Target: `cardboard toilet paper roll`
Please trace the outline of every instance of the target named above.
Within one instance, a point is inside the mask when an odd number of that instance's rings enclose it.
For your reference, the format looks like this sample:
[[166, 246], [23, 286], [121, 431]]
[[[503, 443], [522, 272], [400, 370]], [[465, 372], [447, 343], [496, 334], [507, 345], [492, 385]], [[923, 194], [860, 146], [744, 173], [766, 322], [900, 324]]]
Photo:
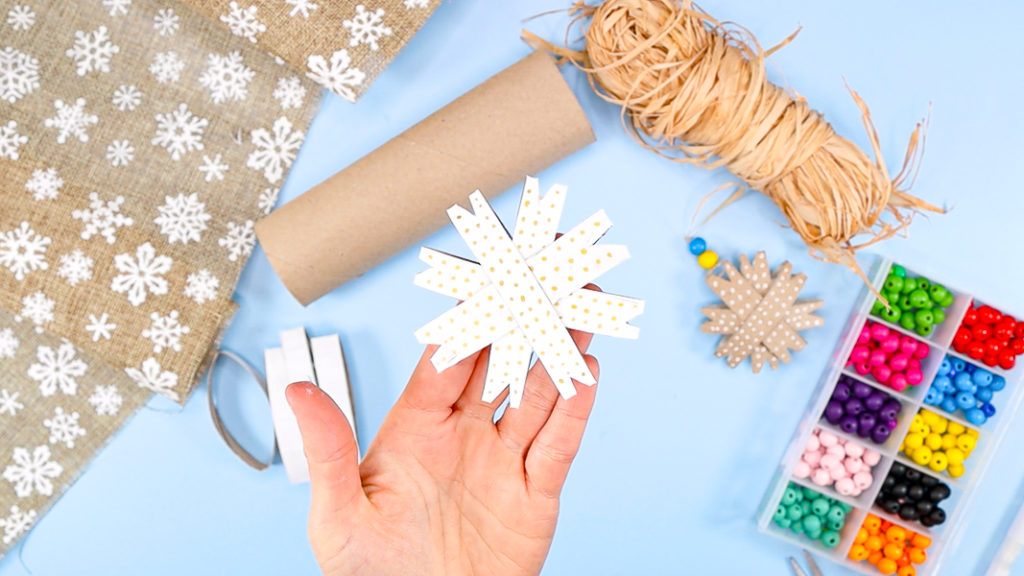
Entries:
[[446, 209], [478, 189], [490, 197], [500, 194], [522, 180], [594, 141], [593, 130], [551, 56], [537, 52], [509, 67], [387, 143], [257, 223], [254, 229], [272, 266], [294, 297], [304, 306], [446, 225]]

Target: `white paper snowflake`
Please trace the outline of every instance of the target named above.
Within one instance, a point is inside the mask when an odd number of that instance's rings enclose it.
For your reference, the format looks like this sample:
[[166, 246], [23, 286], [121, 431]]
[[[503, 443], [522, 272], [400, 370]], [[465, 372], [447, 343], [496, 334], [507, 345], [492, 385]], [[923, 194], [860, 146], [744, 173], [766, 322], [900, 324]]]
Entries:
[[121, 274], [115, 276], [111, 283], [111, 290], [117, 293], [126, 294], [129, 301], [133, 306], [138, 306], [147, 299], [147, 293], [158, 295], [166, 294], [168, 290], [168, 283], [163, 277], [170, 269], [173, 263], [172, 259], [166, 256], [156, 254], [155, 248], [148, 242], [138, 246], [134, 258], [128, 253], [116, 255], [114, 259], [114, 266]]
[[179, 22], [180, 18], [174, 13], [173, 9], [167, 8], [159, 9], [154, 19], [154, 23], [153, 27], [157, 30], [160, 36], [173, 36], [180, 27]]
[[233, 1], [229, 3], [229, 12], [220, 16], [220, 20], [226, 24], [234, 35], [245, 37], [254, 43], [258, 42], [256, 36], [266, 31], [267, 27], [256, 18], [258, 7], [254, 5], [244, 9], [239, 6], [237, 2]]
[[6, 22], [16, 31], [24, 31], [30, 29], [35, 23], [36, 15], [29, 5], [16, 5], [7, 12]]
[[150, 327], [142, 331], [141, 335], [153, 342], [153, 352], [158, 355], [166, 348], [176, 351], [181, 351], [181, 338], [190, 332], [190, 327], [180, 324], [178, 311], [173, 310], [165, 316], [155, 312], [150, 315], [151, 323]]
[[287, 118], [282, 116], [275, 121], [272, 127], [272, 133], [262, 128], [253, 130], [251, 134], [252, 144], [258, 148], [248, 156], [246, 166], [255, 170], [262, 170], [266, 179], [271, 183], [276, 183], [282, 178], [286, 169], [292, 164], [304, 138], [304, 133], [300, 131], [292, 131], [292, 124]]
[[281, 105], [282, 109], [297, 108], [301, 107], [306, 93], [306, 88], [301, 84], [301, 80], [297, 77], [294, 76], [285, 78], [279, 78], [275, 89], [271, 94]]
[[17, 131], [18, 123], [13, 121], [8, 121], [6, 125], [0, 124], [0, 158], [7, 158], [13, 160], [18, 160], [20, 156], [18, 151], [20, 146], [26, 144], [28, 140], [27, 136], [23, 136]]
[[97, 71], [106, 73], [110, 71], [110, 61], [113, 55], [119, 53], [120, 49], [110, 41], [109, 33], [107, 27], [101, 25], [95, 31], [88, 33], [80, 30], [75, 32], [75, 41], [73, 46], [66, 51], [65, 55], [75, 61], [77, 74], [83, 76], [90, 72]]
[[115, 91], [112, 98], [112, 104], [117, 107], [119, 111], [133, 111], [141, 102], [141, 92], [137, 89], [135, 85], [121, 85]]
[[244, 100], [247, 96], [247, 87], [255, 75], [254, 71], [244, 65], [242, 56], [239, 51], [234, 51], [226, 55], [212, 53], [208, 55], [207, 62], [208, 66], [199, 79], [199, 83], [210, 91], [214, 103], [222, 103], [229, 99], [237, 101]]
[[219, 280], [206, 269], [202, 269], [195, 273], [189, 274], [186, 280], [186, 285], [184, 291], [184, 295], [193, 300], [200, 305], [208, 301], [214, 300], [217, 296], [217, 291], [220, 285]]
[[204, 155], [202, 161], [202, 165], [197, 169], [204, 174], [204, 178], [206, 182], [211, 182], [215, 180], [220, 181], [225, 179], [224, 172], [229, 171], [229, 166], [222, 162], [222, 154], [217, 154], [211, 159], [208, 155]]
[[14, 447], [12, 457], [13, 463], [7, 466], [3, 473], [3, 477], [13, 485], [16, 495], [22, 498], [30, 496], [34, 492], [47, 496], [52, 495], [54, 487], [51, 480], [63, 474], [63, 467], [58, 463], [51, 460], [51, 453], [48, 445], [37, 446], [31, 453], [27, 449], [20, 447]]
[[172, 390], [178, 384], [178, 376], [171, 372], [163, 370], [159, 362], [154, 358], [148, 358], [141, 364], [141, 370], [134, 368], [129, 368], [125, 369], [126, 374], [135, 381], [138, 386], [164, 395], [174, 400], [178, 400], [178, 394]]
[[60, 189], [65, 183], [54, 168], [38, 169], [34, 170], [30, 178], [26, 183], [25, 189], [33, 193], [33, 197], [36, 201], [51, 200], [58, 198]]
[[56, 139], [58, 143], [63, 144], [67, 141], [69, 136], [76, 138], [81, 142], [87, 142], [89, 138], [86, 131], [90, 125], [98, 124], [98, 115], [85, 113], [86, 100], [82, 98], [77, 98], [72, 106], [59, 99], [54, 101], [55, 116], [44, 120], [44, 126], [52, 128], [59, 130]]
[[53, 312], [55, 305], [55, 301], [49, 298], [42, 291], [38, 291], [26, 296], [22, 300], [22, 309], [19, 315], [15, 317], [16, 321], [20, 322], [24, 319], [28, 319], [35, 324], [35, 333], [42, 333], [42, 326], [54, 320]]
[[638, 329], [627, 322], [643, 312], [643, 301], [583, 288], [630, 256], [625, 246], [596, 246], [612, 224], [602, 210], [556, 239], [556, 233], [566, 197], [566, 187], [554, 185], [542, 198], [537, 179], [528, 178], [524, 187], [514, 234], [509, 234], [479, 190], [470, 196], [473, 214], [457, 205], [447, 210], [450, 220], [480, 264], [424, 248], [420, 258], [432, 268], [415, 276], [415, 284], [462, 302], [416, 332], [421, 343], [441, 345], [430, 360], [439, 372], [487, 346], [491, 346], [482, 399], [492, 402], [508, 387], [510, 407], [518, 407], [534, 352], [562, 396], [567, 398], [576, 394], [572, 379], [587, 385], [596, 382], [567, 329], [631, 338], [638, 336]]
[[44, 397], [53, 395], [58, 389], [65, 395], [75, 395], [78, 387], [77, 378], [83, 376], [87, 370], [87, 364], [76, 356], [76, 350], [73, 344], [64, 340], [55, 350], [47, 346], [38, 346], [36, 354], [37, 362], [30, 365], [27, 372], [28, 376], [39, 383], [40, 393]]
[[119, 410], [123, 402], [123, 399], [115, 385], [97, 385], [94, 389], [93, 393], [89, 396], [88, 401], [93, 407], [95, 411], [98, 415], [115, 415]]
[[183, 154], [196, 150], [203, 150], [204, 146], [202, 141], [205, 128], [208, 124], [208, 120], [194, 115], [188, 108], [185, 103], [180, 103], [177, 109], [165, 114], [159, 114], [155, 116], [157, 123], [156, 135], [152, 140], [152, 145], [164, 147], [170, 154], [173, 160], [178, 161]]
[[76, 438], [86, 436], [86, 431], [78, 422], [80, 416], [78, 412], [65, 413], [62, 407], [56, 407], [52, 418], [44, 419], [43, 424], [50, 432], [49, 441], [50, 444], [62, 443], [68, 448], [74, 448]]
[[10, 514], [4, 518], [0, 518], [0, 526], [3, 530], [3, 544], [9, 544], [18, 539], [29, 530], [37, 519], [37, 514], [36, 510], [32, 510], [22, 511], [18, 505], [12, 505], [10, 509]]
[[321, 55], [310, 55], [307, 59], [308, 77], [319, 84], [347, 99], [354, 102], [355, 94], [351, 87], [361, 85], [365, 78], [365, 73], [357, 68], [350, 68], [351, 58], [347, 50], [342, 49], [333, 53], [330, 58], [329, 62]]
[[127, 140], [114, 140], [107, 146], [106, 158], [113, 167], [118, 167], [125, 166], [134, 160], [135, 154], [135, 147]]
[[201, 232], [207, 229], [207, 222], [212, 218], [205, 210], [205, 204], [199, 201], [197, 192], [189, 195], [179, 194], [175, 197], [165, 196], [165, 203], [158, 208], [159, 215], [154, 221], [160, 228], [160, 233], [168, 237], [168, 243], [173, 244], [179, 242], [187, 245], [190, 241], [201, 242]]
[[280, 188], [265, 188], [260, 194], [258, 200], [258, 208], [262, 211], [264, 215], [269, 215], [277, 203], [280, 192]]
[[379, 49], [378, 40], [385, 36], [391, 36], [392, 29], [384, 24], [383, 19], [385, 12], [382, 8], [374, 11], [367, 11], [364, 5], [356, 5], [356, 14], [350, 19], [343, 21], [342, 26], [350, 31], [351, 37], [349, 45], [353, 47], [363, 44], [368, 45], [373, 52]]
[[114, 200], [104, 201], [99, 198], [97, 193], [93, 192], [89, 194], [90, 203], [87, 209], [72, 211], [72, 218], [84, 221], [81, 238], [87, 240], [96, 234], [105, 238], [108, 244], [114, 244], [116, 240], [116, 234], [117, 228], [134, 225], [133, 219], [120, 213], [121, 206], [125, 201], [122, 196], [117, 196]]
[[254, 223], [250, 219], [243, 224], [237, 224], [233, 222], [228, 222], [227, 226], [229, 230], [226, 236], [219, 239], [218, 244], [223, 247], [227, 248], [229, 253], [228, 258], [231, 261], [236, 261], [240, 258], [247, 257], [252, 251], [255, 244]]
[[0, 97], [8, 102], [13, 104], [18, 100], [39, 88], [39, 63], [38, 59], [11, 47], [7, 47], [0, 52]]
[[5, 389], [0, 390], [0, 414], [8, 414], [12, 416], [17, 416], [17, 411], [24, 408], [23, 403], [19, 402], [18, 399], [20, 393], [16, 392], [12, 394]]
[[112, 331], [116, 329], [117, 325], [111, 322], [108, 313], [103, 313], [98, 317], [92, 314], [88, 315], [89, 323], [83, 328], [86, 332], [90, 333], [92, 341], [97, 343], [100, 339], [109, 340], [112, 338]]
[[21, 281], [30, 273], [37, 270], [48, 270], [48, 264], [45, 260], [45, 255], [47, 248], [51, 243], [51, 239], [37, 234], [30, 226], [29, 222], [22, 222], [19, 227], [8, 232], [0, 233], [0, 265], [4, 266], [13, 273], [16, 280]]
[[69, 285], [74, 286], [81, 282], [91, 280], [93, 276], [92, 268], [94, 263], [93, 259], [80, 250], [76, 249], [70, 253], [62, 255], [59, 260], [59, 265], [57, 271], [57, 275], [65, 280]]
[[9, 359], [14, 357], [20, 344], [19, 340], [14, 334], [12, 328], [0, 329], [0, 359]]
[[174, 51], [167, 51], [155, 54], [154, 59], [148, 68], [151, 74], [156, 78], [157, 82], [161, 84], [178, 82], [186, 65], [185, 61]]
[[128, 7], [132, 4], [132, 0], [103, 0], [102, 5], [108, 9], [110, 16], [126, 15], [128, 11]]

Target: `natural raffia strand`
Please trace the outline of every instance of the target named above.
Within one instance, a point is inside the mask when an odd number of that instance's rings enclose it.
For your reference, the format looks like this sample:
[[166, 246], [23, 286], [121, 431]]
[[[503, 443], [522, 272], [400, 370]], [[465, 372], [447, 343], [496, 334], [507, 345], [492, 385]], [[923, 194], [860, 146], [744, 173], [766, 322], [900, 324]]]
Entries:
[[[725, 166], [750, 188], [766, 194], [782, 211], [816, 258], [845, 265], [867, 280], [854, 258], [856, 250], [890, 237], [908, 225], [915, 211], [943, 211], [907, 193], [923, 151], [923, 128], [920, 122], [913, 131], [900, 173], [890, 179], [866, 104], [851, 88], [850, 92], [860, 108], [876, 160], [872, 160], [850, 141], [838, 135], [827, 122], [802, 99], [767, 81], [765, 58], [794, 37], [765, 52], [746, 29], [721, 24], [687, 0], [608, 0], [596, 6], [575, 4], [576, 22], [589, 18], [584, 52], [555, 47], [525, 31], [528, 41], [538, 43], [583, 69], [598, 96], [622, 107], [624, 123], [644, 146], [675, 161], [712, 169]], [[726, 203], [744, 193], [741, 188]]]

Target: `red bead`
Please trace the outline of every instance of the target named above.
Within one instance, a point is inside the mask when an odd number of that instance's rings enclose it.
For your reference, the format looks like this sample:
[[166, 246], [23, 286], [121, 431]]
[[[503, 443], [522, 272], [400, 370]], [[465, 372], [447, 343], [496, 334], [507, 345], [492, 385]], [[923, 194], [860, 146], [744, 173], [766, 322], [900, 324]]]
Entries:
[[1006, 370], [1011, 370], [1015, 367], [1016, 359], [1015, 355], [1009, 350], [1005, 350], [999, 355], [998, 362], [1000, 367]]
[[982, 323], [978, 323], [973, 327], [972, 332], [973, 337], [974, 341], [979, 342], [983, 342], [988, 339], [991, 335], [991, 329], [989, 325]]
[[960, 344], [965, 347], [973, 340], [973, 335], [970, 329], [964, 327], [960, 327], [957, 331], [954, 338], [954, 345]]
[[1002, 352], [1006, 346], [1004, 342], [993, 338], [985, 342], [986, 355], [998, 356]]
[[987, 324], [993, 324], [999, 322], [1003, 315], [998, 311], [990, 306], [986, 305], [978, 308], [978, 320]]
[[994, 355], [986, 354], [982, 360], [987, 366], [992, 367], [996, 367], [999, 363], [999, 355]]
[[1010, 346], [1010, 350], [1012, 350], [1015, 355], [1019, 355], [1024, 354], [1024, 339], [1020, 338], [1016, 338], [1011, 341]]
[[982, 359], [985, 354], [985, 348], [983, 344], [979, 342], [972, 342], [967, 348], [967, 355], [971, 358], [977, 360]]
[[1020, 338], [1024, 338], [1024, 322], [1017, 322], [1015, 326], [1014, 332], [1016, 337]]
[[999, 340], [1008, 340], [1013, 337], [1016, 324], [1012, 321], [1008, 322], [1004, 320], [995, 325], [992, 333], [993, 337]]
[[972, 326], [976, 324], [978, 320], [978, 314], [976, 309], [969, 309], [966, 314], [962, 322], [963, 326]]

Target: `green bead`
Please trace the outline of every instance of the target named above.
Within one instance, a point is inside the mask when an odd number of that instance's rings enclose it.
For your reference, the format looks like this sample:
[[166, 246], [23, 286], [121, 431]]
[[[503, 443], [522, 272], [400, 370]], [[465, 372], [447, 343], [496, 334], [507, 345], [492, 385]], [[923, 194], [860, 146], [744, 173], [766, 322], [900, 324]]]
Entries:
[[796, 488], [795, 490], [792, 486], [788, 486], [785, 491], [781, 501], [784, 506], [788, 507], [799, 501], [798, 496], [802, 496]]
[[[843, 522], [845, 519], [847, 513], [841, 506], [837, 505], [832, 505], [827, 513], [827, 517], [829, 521], [836, 520]], [[778, 509], [776, 512], [778, 513]]]
[[839, 532], [830, 530], [823, 533], [820, 539], [823, 545], [829, 548], [834, 548], [839, 545], [841, 538]]
[[901, 295], [899, 292], [884, 292], [883, 295], [890, 306], [898, 306]]
[[812, 500], [817, 498], [821, 495], [814, 490], [810, 488], [804, 487], [803, 492], [804, 497]]
[[785, 517], [781, 519], [776, 521], [777, 525], [783, 528], [790, 528], [792, 524], [792, 521], [787, 517]]
[[879, 316], [886, 321], [892, 323], [898, 323], [902, 315], [902, 313], [899, 308], [894, 306], [887, 309], [883, 309]]
[[923, 305], [921, 308], [930, 310], [934, 308], [936, 306], [934, 302], [930, 300], [927, 300]]
[[787, 516], [792, 520], [798, 520], [802, 518], [804, 514], [803, 509], [799, 503], [792, 505], [788, 507], [787, 512]]
[[838, 531], [841, 531], [845, 525], [845, 518], [837, 520], [832, 519], [828, 519], [825, 525], [827, 529]]
[[908, 294], [916, 290], [918, 285], [916, 280], [913, 278], [906, 278], [902, 289], [902, 293]]
[[935, 324], [934, 314], [932, 310], [925, 309], [921, 309], [916, 312], [914, 316], [917, 326], [931, 326]]
[[823, 527], [819, 526], [816, 530], [810, 530], [805, 527], [805, 536], [812, 540], [819, 540], [823, 533]]
[[899, 307], [904, 311], [908, 312], [912, 311], [916, 307], [912, 305], [909, 295], [904, 295], [899, 302]]
[[916, 323], [914, 314], [906, 313], [908, 314], [903, 314], [900, 320], [900, 326], [907, 330], [913, 331], [916, 327]]
[[936, 307], [931, 310], [933, 317], [935, 326], [941, 324], [945, 321], [946, 316], [944, 311], [940, 307]]
[[886, 310], [886, 304], [881, 300], [876, 300], [872, 307], [871, 312], [872, 315], [879, 316]]
[[907, 274], [905, 268], [899, 265], [893, 265], [890, 271], [890, 274], [893, 274], [902, 278], [905, 278]]
[[915, 332], [921, 336], [925, 337], [930, 336], [934, 329], [934, 325], [919, 325], [915, 328]]
[[792, 531], [798, 534], [804, 534], [804, 529], [802, 523], [798, 521], [792, 521], [790, 528]]
[[813, 515], [809, 515], [802, 518], [802, 523], [804, 528], [808, 533], [812, 533], [816, 531], [821, 531], [822, 527], [822, 523], [821, 519], [817, 516]]
[[923, 289], [919, 288], [909, 295], [909, 299], [910, 303], [913, 308], [921, 308], [931, 301], [930, 300], [928, 292]]
[[780, 504], [776, 509], [773, 515], [773, 521], [777, 522], [781, 519], [787, 517], [787, 510], [786, 506]]
[[815, 516], [821, 516], [826, 515], [830, 508], [830, 504], [827, 498], [823, 497], [819, 497], [812, 502], [811, 506], [811, 510]]
[[848, 504], [841, 502], [836, 502], [848, 515], [852, 509], [852, 506]]
[[887, 278], [884, 284], [884, 290], [892, 292], [898, 292], [902, 290], [904, 282], [903, 278], [895, 275], [890, 274]]
[[930, 297], [934, 302], [938, 303], [945, 299], [948, 294], [948, 290], [943, 286], [939, 284], [932, 284], [928, 292]]
[[939, 301], [939, 306], [944, 307], [942, 308], [947, 308], [953, 305], [955, 298], [952, 293], [947, 293], [947, 295], [940, 303]]
[[804, 516], [811, 514], [811, 504], [812, 500], [807, 498], [800, 502], [801, 509]]
[[918, 288], [927, 291], [931, 285], [930, 281], [926, 278], [922, 277], [918, 277], [916, 280]]

